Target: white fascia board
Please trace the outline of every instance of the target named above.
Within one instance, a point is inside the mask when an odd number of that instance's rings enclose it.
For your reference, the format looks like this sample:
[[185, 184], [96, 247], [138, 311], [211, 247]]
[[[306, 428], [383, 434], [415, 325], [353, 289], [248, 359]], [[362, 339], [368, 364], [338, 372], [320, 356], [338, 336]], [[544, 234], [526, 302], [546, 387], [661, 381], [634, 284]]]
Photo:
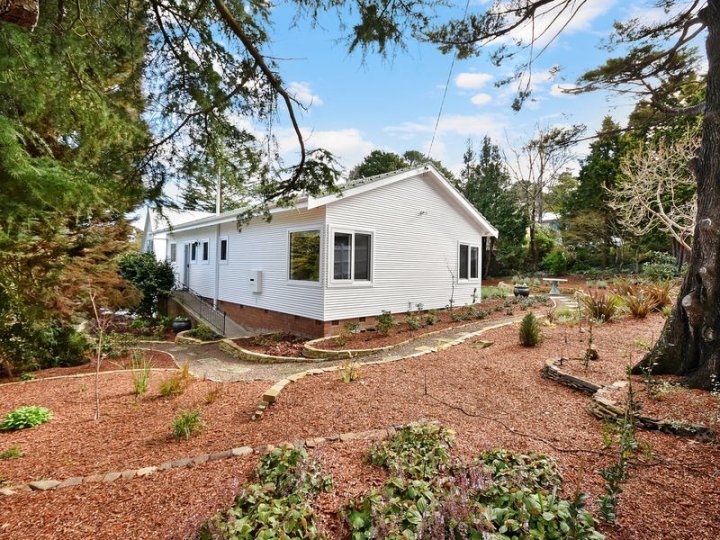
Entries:
[[[237, 220], [238, 211], [230, 211], [222, 214], [184, 223], [173, 227], [168, 227], [156, 230], [155, 233], [173, 233], [191, 230], [204, 227], [233, 222]], [[291, 207], [276, 207], [269, 210], [270, 215], [305, 209], [308, 208], [306, 200]]]

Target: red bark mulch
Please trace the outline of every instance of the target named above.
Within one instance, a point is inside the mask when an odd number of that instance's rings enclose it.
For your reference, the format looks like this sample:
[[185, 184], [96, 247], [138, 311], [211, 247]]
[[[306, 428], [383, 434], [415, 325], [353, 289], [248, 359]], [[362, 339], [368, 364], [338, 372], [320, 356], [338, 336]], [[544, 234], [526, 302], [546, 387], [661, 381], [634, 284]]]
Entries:
[[[39, 379], [72, 375], [87, 374], [95, 373], [97, 363], [95, 358], [85, 363], [75, 366], [50, 368], [29, 372], [34, 378]], [[144, 353], [150, 360], [152, 369], [174, 369], [178, 367], [170, 354], [162, 351], [145, 350]], [[101, 372], [132, 369], [132, 361], [131, 356], [127, 355], [119, 358], [108, 358], [102, 360], [100, 368]], [[19, 377], [6, 377], [0, 379], [0, 384], [10, 382], [15, 382], [20, 381]]]
[[[613, 457], [583, 451], [604, 452], [602, 423], [587, 413], [588, 397], [540, 376], [545, 360], [562, 355], [563, 328], [544, 328], [545, 341], [535, 348], [519, 347], [516, 325], [485, 333], [496, 345], [479, 351], [469, 342], [441, 352], [387, 364], [360, 368], [360, 379], [346, 385], [335, 372], [309, 377], [289, 386], [259, 422], [249, 423], [249, 413], [266, 384], [228, 383], [221, 398], [211, 406], [202, 401], [212, 383], [196, 381], [182, 397], [172, 399], [146, 398], [135, 405], [129, 376], [106, 375], [109, 385], [103, 388], [105, 419], [97, 425], [92, 420], [91, 392], [80, 393], [77, 388], [52, 381], [3, 389], [0, 407], [37, 401], [42, 406], [44, 397], [57, 396], [56, 418], [43, 426], [15, 434], [0, 434], [0, 448], [13, 443], [11, 438], [28, 437], [20, 443], [28, 457], [1, 462], [11, 478], [45, 475], [61, 479], [71, 471], [104, 470], [111, 465], [118, 468], [174, 457], [245, 444], [270, 443], [375, 428], [418, 420], [437, 420], [458, 432], [454, 454], [461, 457], [475, 456], [487, 448], [502, 447], [521, 452], [540, 451], [556, 457], [565, 480], [565, 495], [579, 489], [592, 495], [592, 511], [604, 486], [598, 470], [613, 463]], [[54, 538], [80, 536], [104, 538], [184, 538], [219, 508], [230, 504], [232, 492], [247, 480], [247, 469], [235, 470], [237, 460], [226, 460], [191, 469], [157, 474], [147, 479], [12, 496], [0, 511], [0, 538]], [[720, 536], [720, 488], [720, 451], [716, 446], [643, 430], [637, 437], [652, 446], [652, 465], [633, 466], [620, 498], [618, 525], [602, 527], [610, 539], [656, 540], [661, 538], [715, 540]], [[346, 501], [383, 482], [383, 473], [363, 463], [368, 443], [357, 441], [330, 445], [313, 452], [335, 476], [335, 491], [320, 498], [317, 504], [322, 526], [332, 538], [343, 538], [342, 520], [336, 513]], [[647, 339], [647, 327], [630, 320], [604, 325], [594, 333], [602, 361], [622, 363], [635, 339]], [[176, 410], [200, 406], [209, 427], [194, 439], [180, 443], [169, 438], [168, 422]], [[12, 462], [27, 462], [29, 472]]]
[[291, 334], [270, 334], [245, 338], [239, 338], [234, 340], [239, 346], [251, 351], [274, 356], [285, 356], [293, 358], [302, 357], [304, 343], [308, 339]]

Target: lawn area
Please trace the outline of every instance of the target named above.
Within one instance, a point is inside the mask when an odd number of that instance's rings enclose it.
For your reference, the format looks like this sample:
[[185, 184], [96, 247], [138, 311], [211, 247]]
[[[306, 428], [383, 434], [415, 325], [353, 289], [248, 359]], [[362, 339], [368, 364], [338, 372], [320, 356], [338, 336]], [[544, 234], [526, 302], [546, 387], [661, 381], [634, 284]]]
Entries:
[[[193, 380], [181, 396], [163, 398], [158, 387], [172, 373], [153, 373], [148, 394], [136, 400], [129, 374], [101, 375], [103, 420], [93, 421], [92, 378], [38, 382], [2, 388], [1, 411], [25, 404], [48, 405], [56, 415], [50, 422], [32, 429], [0, 434], [0, 450], [17, 443], [25, 456], [0, 462], [3, 476], [13, 481], [74, 476], [151, 465], [167, 460], [246, 445], [255, 446], [385, 427], [420, 420], [435, 420], [458, 432], [452, 451], [457, 458], [470, 458], [497, 446], [521, 453], [536, 451], [555, 457], [564, 480], [563, 495], [569, 497], [577, 490], [591, 495], [589, 509], [597, 516], [597, 499], [603, 492], [603, 480], [597, 472], [614, 461], [603, 442], [603, 423], [587, 413], [588, 397], [540, 376], [547, 358], [582, 355], [589, 335], [574, 326], [543, 327], [544, 339], [535, 349], [519, 346], [517, 324], [486, 332], [481, 339], [495, 341], [489, 349], [475, 348], [473, 340], [440, 352], [380, 365], [359, 367], [359, 379], [345, 384], [337, 373], [320, 374], [289, 385], [258, 422], [249, 421], [251, 412], [269, 381], [218, 384]], [[0, 538], [49, 538], [83, 536], [110, 538], [184, 538], [195, 535], [200, 525], [217, 511], [229, 507], [235, 494], [249, 481], [258, 453], [106, 484], [96, 483], [52, 491], [19, 493], [2, 500]], [[608, 539], [718, 538], [720, 452], [718, 446], [655, 432], [638, 431], [638, 440], [651, 448], [651, 457], [639, 457], [623, 486], [616, 525], [598, 525]], [[331, 538], [349, 538], [349, 529], [339, 510], [372, 487], [381, 486], [387, 475], [364, 462], [370, 441], [331, 441], [309, 452], [334, 479], [334, 489], [318, 496], [313, 504], [320, 528]], [[621, 373], [630, 353], [639, 359], [638, 340], [650, 340], [664, 323], [661, 316], [655, 314], [642, 321], [627, 318], [594, 327], [593, 339], [600, 358], [591, 365], [594, 375]], [[178, 411], [200, 408], [206, 429], [188, 440], [172, 439], [169, 424]], [[222, 388], [213, 403], [206, 402], [209, 391]]]

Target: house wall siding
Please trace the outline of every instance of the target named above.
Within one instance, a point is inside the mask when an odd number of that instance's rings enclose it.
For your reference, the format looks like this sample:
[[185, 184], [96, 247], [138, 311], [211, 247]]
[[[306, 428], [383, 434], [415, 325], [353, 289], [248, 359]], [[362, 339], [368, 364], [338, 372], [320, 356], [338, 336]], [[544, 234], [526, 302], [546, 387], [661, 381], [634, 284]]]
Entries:
[[480, 245], [483, 234], [474, 221], [454, 202], [444, 195], [432, 180], [417, 176], [333, 202], [326, 206], [327, 254], [333, 246], [330, 232], [333, 228], [370, 229], [374, 230], [374, 279], [371, 287], [333, 285], [330, 280], [326, 279], [324, 321], [376, 315], [382, 311], [403, 312], [421, 302], [425, 309], [441, 308], [447, 305], [452, 293], [454, 276], [454, 299], [457, 306], [471, 303], [473, 290], [480, 294], [480, 281], [458, 282], [458, 242]]
[[[276, 214], [270, 223], [263, 220], [254, 220], [238, 231], [235, 222], [225, 223], [220, 226], [220, 236], [228, 238], [228, 262], [219, 264], [219, 300], [232, 304], [274, 311], [319, 320], [323, 318], [323, 265], [321, 261], [321, 280], [316, 286], [292, 284], [288, 280], [288, 231], [294, 229], [317, 229], [321, 231], [321, 246], [324, 242], [324, 225], [325, 207], [316, 209]], [[184, 243], [209, 239], [211, 244], [208, 264], [201, 262], [202, 248], [198, 246], [198, 261], [190, 265], [189, 287], [203, 296], [213, 299], [215, 292], [216, 225], [170, 233], [171, 241], [177, 242], [177, 259], [176, 270], [181, 281], [183, 275]], [[254, 294], [250, 288], [250, 277], [254, 270], [262, 270], [262, 291]]]

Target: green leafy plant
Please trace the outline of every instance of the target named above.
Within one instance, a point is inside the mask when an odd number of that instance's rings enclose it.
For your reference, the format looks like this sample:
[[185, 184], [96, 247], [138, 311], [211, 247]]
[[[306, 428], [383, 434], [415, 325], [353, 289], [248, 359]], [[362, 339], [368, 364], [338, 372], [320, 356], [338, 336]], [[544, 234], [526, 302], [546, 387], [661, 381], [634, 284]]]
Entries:
[[7, 450], [0, 452], [0, 460], [7, 459], [17, 459], [23, 456], [21, 449], [18, 445], [13, 445]]
[[647, 262], [642, 265], [641, 272], [643, 276], [651, 281], [671, 281], [677, 274], [677, 267], [675, 259], [671, 254], [660, 252], [653, 252], [650, 256]]
[[7, 431], [19, 430], [34, 427], [42, 424], [50, 420], [53, 416], [52, 410], [39, 406], [23, 406], [15, 409], [7, 414], [0, 423], [0, 430]]
[[439, 320], [439, 317], [437, 312], [438, 311], [434, 309], [429, 311], [425, 314], [424, 321], [425, 325], [430, 326], [436, 325]]
[[356, 362], [347, 361], [342, 363], [340, 371], [341, 375], [341, 380], [346, 383], [350, 383], [359, 378], [359, 368]]
[[220, 337], [215, 331], [208, 326], [204, 324], [198, 324], [197, 326], [188, 331], [185, 335], [203, 341], [211, 341], [219, 339]]
[[34, 374], [26, 372], [22, 372], [19, 376], [19, 380], [22, 381], [29, 381], [34, 380], [37, 378]]
[[322, 536], [318, 528], [311, 502], [320, 493], [332, 489], [332, 477], [323, 474], [318, 463], [310, 460], [305, 450], [291, 447], [281, 447], [273, 450], [261, 458], [255, 472], [258, 482], [245, 487], [236, 498], [234, 504], [230, 509], [220, 512], [202, 527], [199, 536], [200, 540], [220, 539], [224, 540], [247, 539], [288, 539], [320, 540]]
[[142, 293], [143, 297], [136, 310], [139, 314], [149, 318], [158, 311], [158, 303], [160, 298], [167, 297], [174, 284], [175, 279], [173, 267], [168, 261], [159, 261], [152, 252], [137, 253], [131, 252], [123, 256], [119, 261], [120, 275], [138, 289]]
[[422, 327], [422, 323], [418, 315], [412, 312], [408, 312], [405, 317], [405, 322], [411, 330], [417, 330]]
[[376, 328], [378, 333], [382, 335], [388, 335], [392, 329], [397, 324], [391, 312], [384, 309], [379, 316], [377, 316]]
[[131, 354], [131, 359], [133, 383], [133, 390], [135, 395], [139, 397], [143, 395], [147, 392], [149, 384], [152, 364], [145, 352], [140, 350], [133, 350]]
[[520, 324], [519, 331], [519, 339], [521, 344], [526, 347], [534, 347], [540, 342], [542, 337], [539, 323], [536, 317], [532, 313], [528, 313], [523, 318]]
[[580, 302], [587, 316], [592, 318], [600, 322], [606, 322], [612, 320], [617, 314], [621, 305], [620, 299], [614, 294], [606, 292], [596, 292], [588, 294], [583, 294], [579, 295]]
[[668, 318], [669, 318], [672, 313], [672, 306], [664, 306], [661, 311], [662, 316], [667, 319]]
[[200, 409], [195, 409], [191, 411], [182, 411], [175, 416], [172, 421], [172, 430], [175, 438], [182, 439], [180, 438], [188, 439], [195, 434], [201, 432], [204, 427], [202, 420], [202, 415]]
[[510, 290], [505, 287], [497, 286], [498, 287], [490, 286], [486, 286], [481, 289], [481, 292], [483, 299], [488, 300], [499, 298], [505, 298], [510, 294]]
[[180, 395], [184, 392], [192, 380], [189, 371], [189, 364], [185, 362], [182, 366], [179, 373], [161, 382], [159, 389], [159, 392], [162, 397], [172, 397]]

